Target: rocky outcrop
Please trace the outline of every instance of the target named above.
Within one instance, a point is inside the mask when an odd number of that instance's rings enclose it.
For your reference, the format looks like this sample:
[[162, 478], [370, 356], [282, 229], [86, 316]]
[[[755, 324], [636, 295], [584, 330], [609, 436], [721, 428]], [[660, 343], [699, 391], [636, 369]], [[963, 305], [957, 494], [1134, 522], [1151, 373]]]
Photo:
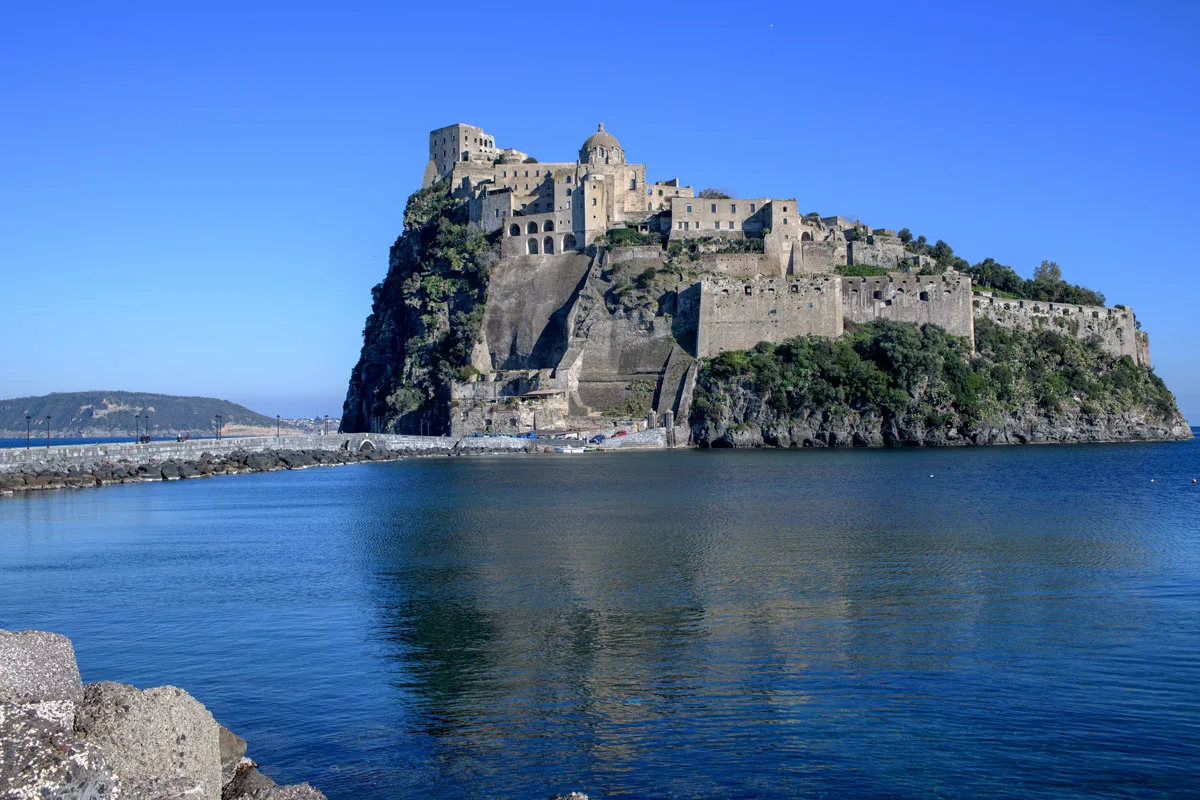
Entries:
[[71, 642], [61, 635], [37, 631], [14, 632], [0, 631], [0, 797], [24, 800], [98, 800], [105, 798], [140, 800], [322, 800], [324, 795], [307, 784], [281, 787], [257, 770], [257, 765], [245, 757], [245, 742], [218, 724], [204, 706], [180, 688], [162, 687], [140, 690], [128, 685], [106, 682], [82, 685]]
[[1053, 412], [1030, 407], [1024, 414], [1008, 414], [968, 427], [936, 426], [914, 416], [891, 416], [840, 409], [828, 409], [787, 417], [779, 414], [748, 386], [736, 386], [727, 391], [719, 415], [693, 419], [692, 440], [701, 447], [861, 447], [994, 445], [1044, 443], [1080, 443], [1178, 441], [1193, 438], [1186, 420], [1177, 412], [1166, 420], [1151, 408], [1137, 407], [1122, 413], [1090, 414], [1073, 405]]

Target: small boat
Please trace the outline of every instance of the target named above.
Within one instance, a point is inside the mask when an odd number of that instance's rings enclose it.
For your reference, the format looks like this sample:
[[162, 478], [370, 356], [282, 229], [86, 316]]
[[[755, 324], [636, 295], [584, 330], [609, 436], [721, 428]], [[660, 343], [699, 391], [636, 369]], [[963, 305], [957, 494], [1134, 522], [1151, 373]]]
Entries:
[[586, 448], [579, 446], [561, 446], [553, 448], [555, 453], [568, 454], [577, 454], [586, 452]]

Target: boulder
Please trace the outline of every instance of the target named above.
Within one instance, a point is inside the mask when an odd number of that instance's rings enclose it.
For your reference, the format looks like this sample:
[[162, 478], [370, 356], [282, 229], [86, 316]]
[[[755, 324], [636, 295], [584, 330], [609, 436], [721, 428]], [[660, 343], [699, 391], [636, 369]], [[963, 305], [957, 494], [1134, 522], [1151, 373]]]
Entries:
[[76, 707], [83, 699], [83, 689], [72, 645], [69, 639], [58, 634], [40, 631], [11, 632], [0, 630], [0, 703], [31, 706], [32, 711], [66, 729], [71, 727]]
[[106, 752], [113, 768], [134, 790], [133, 796], [184, 794], [197, 800], [219, 800], [221, 793], [219, 727], [205, 707], [183, 690], [168, 686], [141, 691], [130, 685], [104, 682], [84, 686], [84, 697], [76, 715], [76, 731]]
[[32, 706], [0, 703], [0, 796], [7, 798], [41, 798], [99, 800], [113, 796], [119, 781], [105, 755], [97, 746], [82, 739], [68, 727], [63, 727], [35, 713]]
[[232, 781], [236, 775], [239, 765], [245, 756], [246, 748], [246, 741], [230, 731], [225, 726], [219, 725], [219, 753], [221, 772], [221, 785], [224, 786]]

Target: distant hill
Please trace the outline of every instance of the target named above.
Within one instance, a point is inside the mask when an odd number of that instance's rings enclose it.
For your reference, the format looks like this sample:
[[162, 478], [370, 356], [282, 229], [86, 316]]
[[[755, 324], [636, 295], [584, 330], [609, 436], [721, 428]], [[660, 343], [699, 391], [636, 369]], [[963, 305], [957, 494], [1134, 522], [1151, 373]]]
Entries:
[[27, 414], [31, 416], [35, 433], [40, 428], [44, 435], [45, 416], [50, 415], [52, 435], [57, 436], [98, 437], [132, 435], [136, 428], [145, 429], [145, 418], [135, 420], [135, 416], [149, 415], [151, 433], [155, 435], [186, 433], [204, 435], [213, 434], [216, 414], [224, 419], [224, 433], [228, 435], [246, 435], [275, 433], [276, 420], [226, 400], [204, 397], [191, 397], [124, 391], [84, 391], [0, 400], [0, 436], [25, 436]]

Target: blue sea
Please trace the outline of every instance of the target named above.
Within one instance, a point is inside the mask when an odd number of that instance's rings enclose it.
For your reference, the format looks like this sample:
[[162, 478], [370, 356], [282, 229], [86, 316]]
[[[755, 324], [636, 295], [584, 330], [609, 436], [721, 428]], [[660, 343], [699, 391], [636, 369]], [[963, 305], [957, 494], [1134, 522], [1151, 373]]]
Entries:
[[1200, 484], [1200, 445], [1176, 444], [873, 451], [708, 451], [425, 459], [20, 496], [0, 500], [0, 628], [59, 630], [73, 639], [84, 679], [185, 687], [249, 744], [249, 755], [279, 782], [311, 781], [333, 800], [401, 798], [540, 798], [573, 790], [599, 798], [1190, 798], [1200, 796]]

